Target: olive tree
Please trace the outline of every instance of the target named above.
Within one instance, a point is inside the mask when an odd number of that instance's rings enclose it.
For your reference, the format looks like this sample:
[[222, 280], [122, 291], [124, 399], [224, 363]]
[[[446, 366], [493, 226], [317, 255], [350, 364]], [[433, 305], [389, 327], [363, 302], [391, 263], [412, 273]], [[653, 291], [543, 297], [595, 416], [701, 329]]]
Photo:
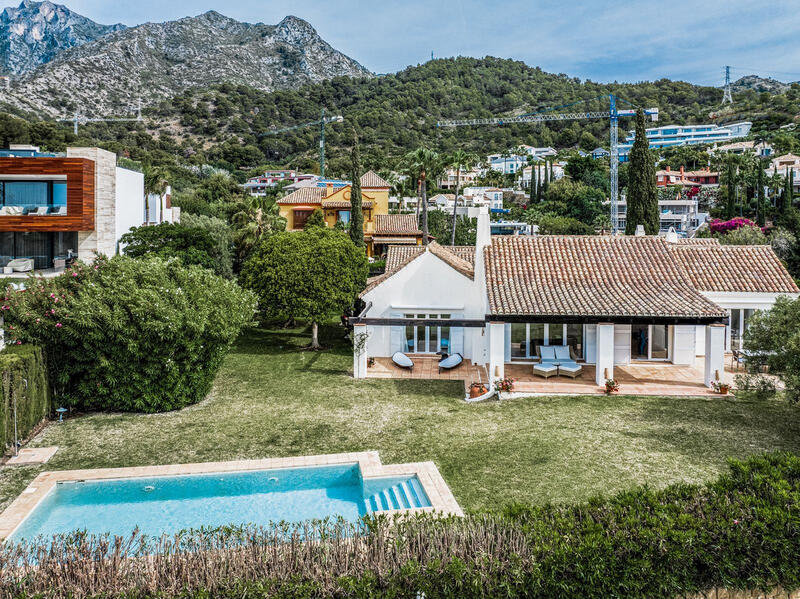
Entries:
[[356, 247], [346, 232], [318, 227], [312, 227], [299, 232], [286, 232], [278, 233], [261, 242], [244, 264], [240, 278], [242, 284], [256, 293], [260, 308], [267, 317], [288, 319], [303, 318], [311, 322], [312, 330], [311, 349], [319, 349], [318, 324], [327, 319], [341, 314], [351, 308], [359, 292], [364, 288], [368, 271], [367, 259], [363, 249]]

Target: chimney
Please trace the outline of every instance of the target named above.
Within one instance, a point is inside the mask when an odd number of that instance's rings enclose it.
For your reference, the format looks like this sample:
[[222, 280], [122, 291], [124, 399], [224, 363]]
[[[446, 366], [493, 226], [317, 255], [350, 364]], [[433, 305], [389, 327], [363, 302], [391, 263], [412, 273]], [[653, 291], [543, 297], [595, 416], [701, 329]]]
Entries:
[[491, 244], [491, 231], [488, 207], [484, 206], [479, 208], [477, 219], [476, 252], [482, 252], [483, 248]]
[[681, 165], [680, 170], [681, 177], [683, 177], [684, 173], [684, 166], [682, 166]]
[[669, 165], [667, 165], [665, 170], [669, 173], [670, 171], [671, 170]]
[[330, 197], [333, 193], [333, 184], [329, 182], [329, 183], [326, 184], [325, 192], [323, 197], [325, 198]]
[[645, 236], [645, 230], [643, 225], [641, 224], [637, 224], [635, 232], [635, 236], [637, 237], [641, 237]]
[[677, 233], [674, 228], [675, 227], [670, 227], [666, 235], [666, 240], [668, 243], [675, 244], [678, 242], [678, 237]]

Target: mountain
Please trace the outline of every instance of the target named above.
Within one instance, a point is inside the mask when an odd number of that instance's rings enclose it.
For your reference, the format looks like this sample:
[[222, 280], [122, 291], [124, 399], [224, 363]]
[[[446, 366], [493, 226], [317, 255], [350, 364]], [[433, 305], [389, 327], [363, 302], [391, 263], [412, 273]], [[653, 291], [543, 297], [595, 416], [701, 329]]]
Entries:
[[772, 78], [766, 78], [755, 75], [747, 75], [739, 79], [731, 84], [732, 92], [736, 93], [751, 89], [757, 92], [782, 93], [786, 92], [790, 87], [792, 83], [784, 83]]
[[50, 61], [62, 51], [91, 42], [111, 32], [125, 29], [124, 24], [102, 25], [71, 11], [63, 5], [54, 4], [48, 1], [39, 2], [24, 0], [17, 8], [7, 7], [0, 14], [0, 74], [11, 75], [19, 75], [30, 71], [42, 64]]
[[47, 63], [13, 81], [7, 101], [18, 108], [54, 116], [79, 110], [84, 115], [120, 114], [130, 110], [140, 100], [147, 105], [194, 87], [226, 83], [246, 84], [262, 91], [293, 88], [338, 76], [371, 77], [371, 73], [360, 64], [334, 49], [321, 38], [308, 22], [289, 15], [276, 25], [241, 23], [211, 10], [198, 16], [160, 23], [149, 23], [113, 32], [93, 41], [65, 50]]

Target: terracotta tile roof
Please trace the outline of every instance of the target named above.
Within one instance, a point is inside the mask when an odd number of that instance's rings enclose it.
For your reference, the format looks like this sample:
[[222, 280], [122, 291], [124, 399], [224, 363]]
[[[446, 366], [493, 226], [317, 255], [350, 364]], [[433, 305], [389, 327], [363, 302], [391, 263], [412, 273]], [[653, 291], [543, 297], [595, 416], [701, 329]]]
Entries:
[[375, 235], [422, 235], [418, 225], [414, 214], [393, 214], [385, 215], [379, 214], [375, 216]]
[[[322, 204], [323, 208], [339, 209], [340, 208], [350, 208], [351, 204], [349, 200], [322, 200]], [[373, 202], [368, 200], [362, 200], [362, 209], [371, 209], [373, 206]]]
[[[401, 264], [410, 256], [421, 254], [424, 250], [424, 246], [390, 246], [387, 251], [386, 266], [386, 271], [394, 271], [399, 269]], [[475, 246], [443, 246], [459, 257], [474, 265], [475, 250]]]
[[491, 315], [586, 316], [597, 318], [632, 317], [721, 318], [727, 315], [725, 311], [701, 295], [690, 283], [667, 249], [667, 243], [663, 238], [651, 237], [572, 236], [496, 236], [486, 249], [487, 287]]
[[390, 184], [377, 174], [371, 170], [361, 176], [360, 183], [362, 188], [391, 188]]
[[374, 244], [382, 244], [386, 245], [393, 244], [402, 244], [408, 246], [417, 246], [417, 237], [413, 236], [398, 236], [394, 237], [390, 236], [374, 236], [372, 240]]
[[276, 202], [280, 205], [295, 204], [320, 204], [323, 198], [325, 192], [325, 188], [307, 186], [309, 187], [301, 187]]
[[695, 288], [701, 291], [712, 292], [734, 292], [799, 293], [799, 289], [771, 247], [767, 245], [723, 245], [712, 239], [707, 240], [690, 240], [674, 245], [668, 244], [670, 253], [680, 265]]
[[457, 271], [470, 279], [474, 279], [474, 263], [458, 256], [457, 254], [448, 248], [434, 241], [429, 243], [428, 250], [434, 255], [442, 260]]

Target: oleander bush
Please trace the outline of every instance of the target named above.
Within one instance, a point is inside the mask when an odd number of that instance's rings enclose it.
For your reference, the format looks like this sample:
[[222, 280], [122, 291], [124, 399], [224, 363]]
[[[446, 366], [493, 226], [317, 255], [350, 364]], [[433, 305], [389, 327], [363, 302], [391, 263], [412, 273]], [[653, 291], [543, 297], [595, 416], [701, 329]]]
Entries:
[[91, 267], [80, 263], [54, 279], [29, 278], [24, 292], [7, 291], [3, 307], [8, 324], [7, 335], [14, 341], [34, 343], [44, 350], [50, 379], [59, 402], [79, 409], [154, 412], [176, 409], [199, 401], [207, 394], [224, 356], [244, 325], [252, 320], [255, 302], [251, 293], [201, 267], [183, 265], [177, 260], [118, 256], [110, 259], [101, 256]]
[[41, 349], [32, 345], [9, 345], [0, 354], [0, 455], [5, 448], [13, 448], [14, 438], [14, 407], [16, 403], [17, 421], [17, 438], [22, 441], [43, 420], [49, 415], [51, 394]]
[[204, 532], [191, 532], [157, 540], [86, 537], [80, 534], [31, 545], [4, 544], [0, 549], [0, 594], [4, 597], [265, 597], [415, 597], [422, 592], [428, 598], [538, 597], [545, 598], [682, 597], [717, 588], [749, 590], [781, 588], [792, 591], [800, 585], [800, 457], [778, 452], [731, 463], [729, 473], [704, 486], [677, 484], [662, 490], [639, 489], [575, 505], [511, 506], [497, 512], [442, 519], [426, 516], [402, 519], [374, 518], [355, 525], [328, 522], [266, 528], [234, 527]]

